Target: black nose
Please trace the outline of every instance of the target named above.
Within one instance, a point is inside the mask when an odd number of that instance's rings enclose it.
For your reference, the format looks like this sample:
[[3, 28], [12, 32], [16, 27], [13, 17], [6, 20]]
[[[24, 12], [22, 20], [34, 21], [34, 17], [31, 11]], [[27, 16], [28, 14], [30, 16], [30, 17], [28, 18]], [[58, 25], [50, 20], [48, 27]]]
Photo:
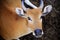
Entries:
[[42, 30], [40, 29], [36, 29], [34, 32], [36, 36], [38, 36], [42, 35]]

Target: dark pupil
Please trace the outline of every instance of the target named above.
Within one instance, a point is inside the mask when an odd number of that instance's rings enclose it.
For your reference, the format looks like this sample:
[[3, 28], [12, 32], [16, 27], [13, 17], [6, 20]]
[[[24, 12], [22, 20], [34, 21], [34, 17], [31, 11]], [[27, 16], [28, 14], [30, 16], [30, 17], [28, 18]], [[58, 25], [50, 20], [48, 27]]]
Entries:
[[29, 18], [27, 19], [32, 21], [30, 17], [27, 17]]

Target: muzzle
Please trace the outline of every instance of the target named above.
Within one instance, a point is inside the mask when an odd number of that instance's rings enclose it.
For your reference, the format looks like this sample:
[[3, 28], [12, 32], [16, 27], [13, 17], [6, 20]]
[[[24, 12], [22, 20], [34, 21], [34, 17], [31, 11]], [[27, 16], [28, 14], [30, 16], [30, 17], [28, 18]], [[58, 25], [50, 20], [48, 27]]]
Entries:
[[36, 29], [35, 31], [34, 29], [33, 35], [37, 38], [42, 37], [43, 33], [44, 32], [40, 29]]

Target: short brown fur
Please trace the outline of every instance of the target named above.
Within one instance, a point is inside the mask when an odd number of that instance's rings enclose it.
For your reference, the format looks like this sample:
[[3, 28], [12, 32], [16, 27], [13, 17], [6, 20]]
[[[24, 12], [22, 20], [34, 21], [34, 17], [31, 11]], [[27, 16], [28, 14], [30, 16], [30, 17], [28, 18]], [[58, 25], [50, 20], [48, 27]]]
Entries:
[[[2, 21], [1, 25], [1, 29], [0, 30], [1, 34], [0, 35], [7, 40], [14, 39], [20, 37], [22, 36], [20, 35], [26, 34], [28, 29], [26, 28], [30, 27], [33, 31], [35, 29], [34, 25], [35, 26], [41, 29], [42, 29], [42, 21], [39, 21], [41, 20], [37, 17], [41, 15], [41, 10], [39, 9], [31, 9], [33, 10], [29, 9], [27, 12], [27, 16], [28, 15], [33, 18], [33, 21], [37, 23], [36, 24], [28, 23], [27, 19], [21, 17], [16, 14], [15, 9], [17, 7], [21, 8], [21, 3], [20, 5], [21, 1], [19, 0], [6, 0], [2, 2], [3, 5], [1, 7], [1, 23]], [[28, 27], [28, 25], [29, 25], [29, 26]]]

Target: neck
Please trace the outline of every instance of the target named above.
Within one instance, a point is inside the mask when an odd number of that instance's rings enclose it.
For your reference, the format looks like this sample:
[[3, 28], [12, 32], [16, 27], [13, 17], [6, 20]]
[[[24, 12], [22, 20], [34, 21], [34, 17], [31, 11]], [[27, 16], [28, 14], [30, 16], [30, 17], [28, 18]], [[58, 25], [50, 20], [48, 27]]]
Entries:
[[13, 10], [17, 7], [20, 7], [21, 9], [21, 0], [3, 0], [2, 2], [5, 7], [10, 9]]

